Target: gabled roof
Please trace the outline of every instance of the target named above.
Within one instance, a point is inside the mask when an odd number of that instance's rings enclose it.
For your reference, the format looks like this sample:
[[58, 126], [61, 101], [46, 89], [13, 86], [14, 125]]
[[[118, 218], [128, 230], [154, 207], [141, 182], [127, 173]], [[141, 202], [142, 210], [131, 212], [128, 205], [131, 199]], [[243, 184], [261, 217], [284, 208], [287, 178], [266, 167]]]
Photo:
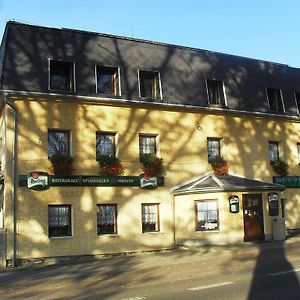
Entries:
[[185, 194], [194, 193], [202, 193], [225, 192], [229, 192], [252, 191], [282, 191], [286, 188], [281, 185], [266, 182], [247, 178], [230, 175], [224, 176], [216, 176], [212, 173], [207, 173], [197, 178], [195, 178], [173, 189], [172, 192], [173, 195]]
[[[6, 37], [3, 41], [0, 61], [0, 65], [3, 69], [1, 78], [2, 90], [49, 94], [48, 83], [49, 59], [75, 62], [76, 80], [76, 92], [66, 94], [70, 96], [86, 96], [101, 100], [118, 101], [165, 106], [195, 109], [199, 108], [211, 111], [257, 113], [287, 116], [299, 119], [294, 93], [296, 91], [300, 92], [300, 69], [290, 67], [286, 65], [199, 49], [110, 35], [74, 30], [42, 27], [13, 22], [8, 22], [6, 28]], [[119, 67], [121, 71], [121, 95], [110, 97], [97, 94], [95, 86], [95, 65]], [[147, 99], [139, 97], [138, 86], [138, 70], [159, 71], [161, 80], [163, 99]], [[226, 93], [227, 106], [218, 107], [208, 104], [206, 79], [216, 79], [224, 82]], [[282, 90], [285, 112], [271, 112], [266, 95], [266, 87], [278, 88]]]

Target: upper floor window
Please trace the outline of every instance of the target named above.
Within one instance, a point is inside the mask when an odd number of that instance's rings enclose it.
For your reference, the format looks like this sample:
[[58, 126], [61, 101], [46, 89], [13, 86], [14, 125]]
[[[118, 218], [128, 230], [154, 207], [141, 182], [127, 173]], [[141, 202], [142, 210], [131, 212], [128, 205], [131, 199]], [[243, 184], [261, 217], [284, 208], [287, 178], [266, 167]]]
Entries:
[[120, 84], [119, 80], [120, 80], [119, 72], [119, 68], [111, 67], [107, 67], [97, 66], [96, 69], [96, 79], [97, 77], [96, 85], [97, 83], [96, 89], [98, 94], [115, 95], [120, 95]]
[[140, 134], [139, 137], [139, 151], [140, 157], [144, 154], [156, 154], [157, 152], [157, 147], [156, 142], [157, 136], [155, 135]]
[[206, 80], [208, 95], [209, 100], [209, 104], [224, 106], [226, 105], [225, 94], [224, 84], [223, 81], [213, 80]]
[[159, 204], [142, 204], [142, 232], [156, 232], [160, 230], [159, 225]]
[[48, 233], [49, 237], [56, 237], [71, 236], [71, 205], [49, 205], [48, 208]]
[[282, 96], [281, 90], [280, 89], [272, 88], [267, 88], [266, 91], [269, 104], [270, 110], [276, 112], [283, 112], [284, 110]]
[[48, 156], [49, 158], [55, 155], [71, 156], [70, 155], [70, 133], [69, 131], [57, 130], [48, 130]]
[[60, 61], [50, 60], [50, 69], [49, 88], [50, 90], [59, 91], [65, 91], [72, 92], [75, 90], [74, 77], [74, 63], [70, 62], [66, 62]]
[[207, 142], [208, 158], [209, 163], [210, 161], [218, 156], [221, 156], [221, 139], [219, 138], [207, 138]]
[[139, 85], [140, 97], [147, 98], [158, 99], [162, 99], [161, 84], [160, 79], [160, 75], [158, 72], [146, 71], [139, 71]]
[[277, 142], [270, 141], [269, 144], [269, 159], [271, 164], [275, 161], [279, 159], [279, 143]]
[[297, 147], [298, 159], [298, 163], [300, 166], [300, 143], [297, 143]]
[[96, 133], [96, 159], [99, 160], [99, 157], [102, 155], [107, 155], [112, 157], [116, 157], [115, 141], [116, 134], [114, 133], [98, 132], [100, 133]]
[[117, 232], [117, 205], [113, 204], [100, 204], [102, 205], [97, 205], [97, 231], [98, 235], [105, 234], [116, 234]]
[[300, 114], [300, 92], [295, 92], [295, 98], [298, 111], [298, 114]]
[[218, 208], [218, 204], [217, 200], [202, 200], [200, 201], [196, 201], [195, 203], [196, 217], [196, 231], [203, 231], [218, 230], [219, 228]]

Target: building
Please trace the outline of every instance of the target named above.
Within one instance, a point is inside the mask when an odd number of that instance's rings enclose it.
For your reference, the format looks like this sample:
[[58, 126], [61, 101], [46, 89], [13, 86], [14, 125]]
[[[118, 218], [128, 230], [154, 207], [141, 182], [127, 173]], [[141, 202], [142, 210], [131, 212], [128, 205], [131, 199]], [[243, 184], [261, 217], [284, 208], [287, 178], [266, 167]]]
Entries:
[[[284, 227], [295, 230], [300, 228], [300, 166], [300, 70], [286, 65], [185, 47], [77, 30], [51, 28], [8, 22], [1, 45], [1, 153], [2, 191], [0, 203], [0, 253], [4, 265], [7, 261], [16, 266], [18, 260], [79, 255], [90, 255], [171, 248], [184, 244], [224, 243], [258, 240], [283, 239], [285, 235]], [[163, 159], [166, 173], [143, 178], [142, 155], [151, 153]], [[109, 156], [125, 168], [125, 176], [99, 176], [99, 162], [102, 156]], [[213, 174], [211, 164], [216, 157], [223, 157], [229, 164], [229, 175], [219, 176]], [[73, 158], [72, 169], [64, 159], [64, 169], [54, 175], [51, 162], [58, 155]], [[277, 176], [273, 169], [278, 164], [285, 171], [285, 163], [289, 164], [289, 175]]]

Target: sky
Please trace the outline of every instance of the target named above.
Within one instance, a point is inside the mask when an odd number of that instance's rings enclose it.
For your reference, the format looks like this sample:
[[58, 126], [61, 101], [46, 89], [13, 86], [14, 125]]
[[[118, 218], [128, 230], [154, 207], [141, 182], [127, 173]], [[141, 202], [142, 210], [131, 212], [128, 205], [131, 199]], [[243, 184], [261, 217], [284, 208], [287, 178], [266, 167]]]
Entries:
[[281, 63], [300, 68], [300, 0], [216, 0], [212, 1], [206, 0], [0, 0], [0, 33], [2, 37], [7, 20], [12, 20], [37, 25], [59, 28], [63, 27], [144, 39], [237, 55]]

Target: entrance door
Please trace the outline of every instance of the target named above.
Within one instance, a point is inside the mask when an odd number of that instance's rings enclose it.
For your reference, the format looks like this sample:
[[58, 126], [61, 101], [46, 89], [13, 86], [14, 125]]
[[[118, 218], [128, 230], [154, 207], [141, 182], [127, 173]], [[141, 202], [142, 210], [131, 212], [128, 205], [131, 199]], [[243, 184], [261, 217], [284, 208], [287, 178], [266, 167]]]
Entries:
[[244, 229], [244, 240], [245, 242], [249, 241], [264, 240], [264, 230], [263, 221], [262, 198], [262, 194], [245, 194], [242, 196], [243, 200], [243, 207]]

